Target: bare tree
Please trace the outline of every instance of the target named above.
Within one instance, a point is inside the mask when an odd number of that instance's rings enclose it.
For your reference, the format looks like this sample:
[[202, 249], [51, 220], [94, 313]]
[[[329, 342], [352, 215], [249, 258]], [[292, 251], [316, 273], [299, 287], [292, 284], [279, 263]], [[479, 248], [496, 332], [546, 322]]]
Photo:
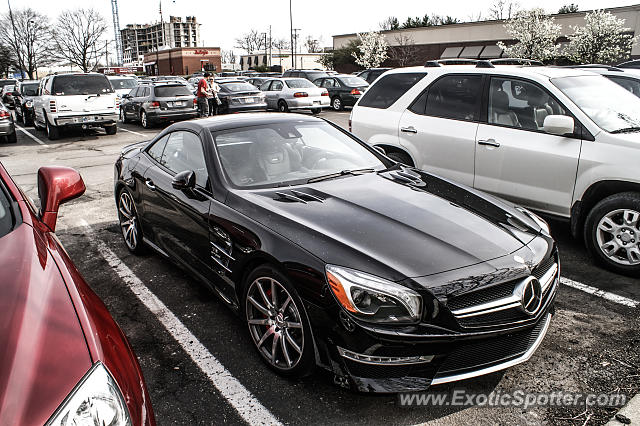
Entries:
[[398, 20], [396, 17], [390, 16], [383, 21], [379, 23], [380, 30], [385, 31], [390, 30], [394, 30], [399, 29], [400, 25]]
[[222, 50], [221, 52], [222, 62], [224, 63], [231, 64], [235, 64], [237, 61], [237, 56], [233, 50]]
[[[30, 79], [34, 79], [34, 72], [38, 66], [44, 66], [52, 64], [51, 52], [52, 48], [52, 40], [50, 34], [49, 18], [29, 8], [13, 12], [13, 24], [9, 14], [4, 15], [0, 21], [0, 39], [4, 40], [5, 44], [13, 51], [13, 55], [18, 59], [17, 64], [20, 69], [26, 71]], [[13, 31], [13, 25], [15, 25], [15, 31]]]
[[92, 69], [97, 64], [101, 51], [102, 44], [100, 40], [106, 32], [107, 26], [103, 17], [94, 9], [84, 9], [80, 9], [63, 11], [58, 19], [55, 27], [52, 32], [56, 50], [60, 58], [71, 64], [76, 65], [86, 72]]
[[389, 58], [397, 62], [400, 67], [405, 67], [415, 60], [418, 50], [412, 37], [404, 34], [399, 34], [394, 37], [395, 44], [389, 47]]
[[482, 12], [480, 11], [478, 12], [473, 12], [468, 15], [467, 22], [479, 22], [485, 20], [485, 19]]
[[312, 53], [317, 53], [322, 52], [322, 48], [321, 44], [322, 38], [313, 38], [312, 36], [308, 36], [305, 40], [304, 45], [307, 50], [307, 52]]
[[4, 44], [0, 44], [0, 76], [9, 76], [9, 70], [16, 65], [16, 59], [14, 53], [10, 47]]
[[516, 15], [516, 13], [520, 8], [519, 2], [512, 0], [495, 0], [492, 4], [489, 9], [489, 19], [497, 20], [510, 19]]
[[249, 54], [256, 52], [254, 51], [264, 50], [267, 44], [265, 38], [264, 33], [260, 33], [256, 30], [252, 29], [249, 33], [245, 33], [240, 37], [235, 39], [236, 46], [234, 47], [245, 50]]
[[282, 50], [290, 49], [290, 42], [288, 39], [282, 38], [278, 38], [280, 39], [273, 39], [272, 42], [272, 46], [277, 49]]

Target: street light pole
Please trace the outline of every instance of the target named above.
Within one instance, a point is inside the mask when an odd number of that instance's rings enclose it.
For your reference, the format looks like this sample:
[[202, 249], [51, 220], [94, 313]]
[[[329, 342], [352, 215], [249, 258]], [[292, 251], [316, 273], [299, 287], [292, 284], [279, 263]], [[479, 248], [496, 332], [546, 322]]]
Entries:
[[292, 67], [295, 68], [294, 64], [295, 58], [295, 53], [293, 50], [293, 41], [294, 37], [293, 32], [292, 9], [292, 0], [289, 0], [290, 12], [290, 44], [292, 55]]

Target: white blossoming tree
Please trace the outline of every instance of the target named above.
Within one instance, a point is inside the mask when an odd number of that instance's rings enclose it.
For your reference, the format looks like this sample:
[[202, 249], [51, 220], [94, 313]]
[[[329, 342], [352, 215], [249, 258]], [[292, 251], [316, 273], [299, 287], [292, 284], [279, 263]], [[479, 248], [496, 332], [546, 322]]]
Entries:
[[504, 50], [506, 56], [538, 60], [542, 61], [552, 59], [557, 56], [559, 46], [556, 41], [560, 35], [561, 29], [561, 25], [555, 23], [554, 18], [546, 14], [542, 8], [536, 8], [517, 12], [514, 18], [508, 20], [505, 25], [506, 31], [511, 37], [517, 40], [515, 44], [507, 46], [502, 42], [497, 43], [500, 48]]
[[629, 56], [633, 45], [638, 39], [627, 33], [630, 29], [624, 27], [624, 20], [617, 18], [610, 13], [602, 10], [598, 10], [585, 14], [585, 27], [572, 26], [573, 34], [568, 37], [570, 41], [567, 49], [569, 58], [578, 63], [610, 63]]
[[375, 68], [380, 66], [387, 57], [387, 53], [388, 45], [383, 35], [380, 32], [374, 31], [357, 35], [361, 42], [357, 52], [353, 52], [353, 56], [357, 64], [365, 68]]

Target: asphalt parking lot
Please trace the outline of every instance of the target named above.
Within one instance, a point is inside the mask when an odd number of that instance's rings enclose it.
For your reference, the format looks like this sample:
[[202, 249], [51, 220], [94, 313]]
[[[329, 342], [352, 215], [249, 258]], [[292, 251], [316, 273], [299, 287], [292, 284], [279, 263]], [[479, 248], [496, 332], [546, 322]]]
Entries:
[[[152, 138], [161, 128], [147, 130], [136, 124], [120, 125], [116, 136], [106, 136], [102, 130], [68, 132], [58, 141], [48, 141], [44, 133], [30, 128], [19, 130], [17, 145], [0, 144], [0, 160], [17, 182], [32, 198], [37, 199], [36, 171], [42, 165], [66, 165], [80, 170], [88, 188], [84, 196], [62, 207], [57, 234], [86, 280], [103, 300], [126, 334], [139, 358], [150, 392], [158, 424], [222, 424], [253, 423], [265, 418], [273, 418], [284, 424], [385, 424], [412, 425], [426, 422], [430, 424], [603, 424], [616, 412], [614, 408], [578, 406], [572, 407], [489, 408], [483, 407], [400, 407], [395, 396], [357, 394], [334, 385], [332, 376], [321, 371], [303, 380], [291, 381], [277, 376], [265, 367], [254, 349], [245, 325], [206, 288], [157, 255], [132, 256], [127, 250], [120, 236], [113, 194], [113, 164], [123, 146]], [[462, 388], [474, 392], [508, 392], [518, 390], [533, 392], [571, 391], [586, 393], [639, 393], [640, 386], [640, 306], [631, 307], [640, 299], [640, 280], [614, 274], [592, 265], [582, 244], [571, 239], [568, 224], [552, 222], [552, 233], [559, 243], [562, 265], [562, 276], [566, 279], [557, 296], [556, 312], [545, 341], [529, 361], [503, 372], [454, 384], [434, 387], [434, 392]], [[347, 127], [348, 112], [324, 112], [321, 116], [342, 126]], [[252, 397], [243, 402], [238, 394]], [[139, 288], [148, 290], [140, 296]]]

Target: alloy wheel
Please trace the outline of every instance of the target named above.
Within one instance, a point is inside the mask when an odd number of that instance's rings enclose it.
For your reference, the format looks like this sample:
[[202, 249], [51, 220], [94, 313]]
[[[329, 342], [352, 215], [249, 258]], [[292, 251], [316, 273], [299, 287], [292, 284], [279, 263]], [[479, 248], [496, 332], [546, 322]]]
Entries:
[[280, 370], [291, 370], [299, 364], [304, 352], [305, 339], [303, 324], [300, 311], [291, 295], [281, 283], [270, 277], [259, 277], [252, 282], [247, 293], [246, 304], [246, 315], [250, 333], [256, 346], [265, 359], [274, 367]]
[[339, 97], [335, 97], [333, 100], [332, 105], [333, 109], [337, 111], [339, 111], [342, 109], [342, 105], [341, 100]]
[[123, 108], [121, 106], [120, 113], [120, 120], [123, 124], [124, 122], [125, 124], [126, 118]]
[[127, 191], [122, 191], [118, 203], [118, 213], [121, 229], [125, 242], [130, 250], [134, 251], [138, 248], [139, 244], [138, 222], [133, 199]]
[[597, 225], [596, 236], [598, 246], [603, 254], [609, 259], [619, 264], [630, 266], [640, 264], [640, 212], [632, 209], [616, 209], [604, 215]]
[[143, 111], [141, 115], [141, 124], [144, 128], [148, 128], [148, 121], [146, 112]]

